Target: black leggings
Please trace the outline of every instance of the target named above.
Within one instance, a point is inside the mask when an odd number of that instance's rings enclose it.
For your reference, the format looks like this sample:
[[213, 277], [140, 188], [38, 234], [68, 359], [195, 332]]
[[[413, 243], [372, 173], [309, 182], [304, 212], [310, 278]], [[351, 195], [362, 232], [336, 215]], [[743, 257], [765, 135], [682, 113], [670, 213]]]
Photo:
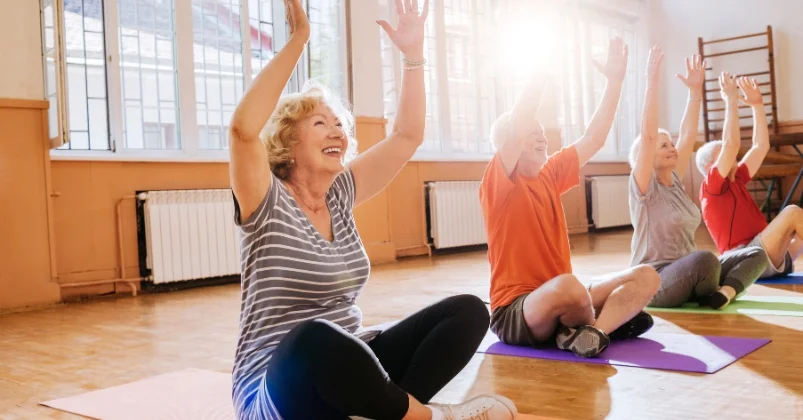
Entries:
[[381, 333], [367, 345], [335, 324], [322, 320], [309, 321], [296, 327], [279, 344], [266, 371], [266, 388], [275, 406], [284, 419], [347, 419], [350, 415], [379, 420], [401, 420], [409, 409], [408, 393], [424, 405], [458, 373], [463, 369], [475, 352], [486, 333], [489, 323], [489, 312], [480, 299], [471, 295], [461, 295], [445, 299], [416, 313]]

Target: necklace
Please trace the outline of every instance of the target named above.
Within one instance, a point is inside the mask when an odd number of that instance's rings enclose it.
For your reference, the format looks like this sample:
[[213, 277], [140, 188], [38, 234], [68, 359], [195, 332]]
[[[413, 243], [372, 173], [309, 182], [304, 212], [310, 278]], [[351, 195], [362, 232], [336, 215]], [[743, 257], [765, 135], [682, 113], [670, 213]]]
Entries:
[[306, 209], [317, 215], [323, 211], [326, 207], [326, 203], [320, 205], [314, 206], [309, 205], [305, 203], [298, 191], [293, 185], [288, 183], [288, 184], [295, 194], [296, 202]]

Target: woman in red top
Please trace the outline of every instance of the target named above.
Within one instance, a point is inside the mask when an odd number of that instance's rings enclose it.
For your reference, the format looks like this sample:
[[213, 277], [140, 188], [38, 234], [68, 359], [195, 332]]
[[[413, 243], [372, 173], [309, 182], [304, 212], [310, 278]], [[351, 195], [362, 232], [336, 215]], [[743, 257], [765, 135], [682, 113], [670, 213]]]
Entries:
[[[759, 169], [770, 147], [763, 97], [755, 80], [742, 77], [736, 82], [743, 95], [741, 101], [752, 108], [753, 120], [753, 145], [737, 164], [737, 157], [740, 147], [739, 135], [722, 137], [727, 140], [708, 142], [697, 151], [696, 161], [698, 168], [705, 177], [701, 186], [700, 195], [703, 219], [720, 253], [753, 246], [760, 246], [765, 250], [769, 260], [768, 267], [760, 279], [794, 272], [793, 261], [803, 253], [803, 209], [794, 205], [788, 206], [769, 224], [749, 193], [747, 184]], [[726, 119], [726, 130], [738, 134], [738, 118]]]

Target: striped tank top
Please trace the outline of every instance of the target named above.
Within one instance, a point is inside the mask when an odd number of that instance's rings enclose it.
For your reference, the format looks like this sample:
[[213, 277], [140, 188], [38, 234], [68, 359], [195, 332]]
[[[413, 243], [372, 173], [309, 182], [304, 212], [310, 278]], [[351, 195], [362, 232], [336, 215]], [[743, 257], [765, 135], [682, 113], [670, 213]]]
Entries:
[[239, 209], [235, 198], [235, 221], [241, 229], [241, 262], [242, 266], [240, 330], [233, 371], [233, 401], [238, 418], [280, 419], [264, 385], [265, 373], [273, 352], [283, 337], [302, 322], [315, 319], [324, 319], [335, 323], [367, 342], [377, 333], [361, 329], [362, 313], [354, 303], [367, 281], [370, 270], [369, 261], [357, 231], [352, 212], [355, 196], [354, 177], [349, 169], [338, 175], [326, 195], [326, 200], [331, 216], [334, 239], [331, 243], [323, 237], [312, 224], [281, 181], [273, 175], [270, 189], [254, 213], [246, 220], [240, 222]]

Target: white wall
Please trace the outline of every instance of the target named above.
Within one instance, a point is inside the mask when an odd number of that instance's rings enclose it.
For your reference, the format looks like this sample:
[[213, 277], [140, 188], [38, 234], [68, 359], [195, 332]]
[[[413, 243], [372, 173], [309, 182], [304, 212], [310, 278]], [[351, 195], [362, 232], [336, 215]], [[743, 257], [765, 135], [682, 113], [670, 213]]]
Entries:
[[0, 15], [0, 97], [10, 98], [43, 99], [44, 95], [42, 67], [41, 42], [40, 8], [38, 0], [10, 0], [3, 2], [3, 11]]
[[[686, 99], [686, 90], [674, 76], [684, 70], [684, 57], [698, 52], [697, 38], [712, 39], [724, 38], [765, 31], [767, 25], [772, 25], [775, 44], [776, 87], [779, 121], [803, 120], [803, 79], [800, 75], [803, 68], [803, 0], [649, 0], [649, 29], [651, 41], [665, 49], [665, 68], [662, 91], [661, 124], [674, 133], [678, 130]], [[724, 70], [737, 73], [748, 67], [755, 68], [767, 67], [762, 61], [762, 53], [750, 53], [739, 58], [740, 62], [715, 58], [710, 61], [717, 73]], [[758, 46], [756, 40], [735, 44], [737, 49]], [[708, 88], [715, 87], [712, 82]]]

